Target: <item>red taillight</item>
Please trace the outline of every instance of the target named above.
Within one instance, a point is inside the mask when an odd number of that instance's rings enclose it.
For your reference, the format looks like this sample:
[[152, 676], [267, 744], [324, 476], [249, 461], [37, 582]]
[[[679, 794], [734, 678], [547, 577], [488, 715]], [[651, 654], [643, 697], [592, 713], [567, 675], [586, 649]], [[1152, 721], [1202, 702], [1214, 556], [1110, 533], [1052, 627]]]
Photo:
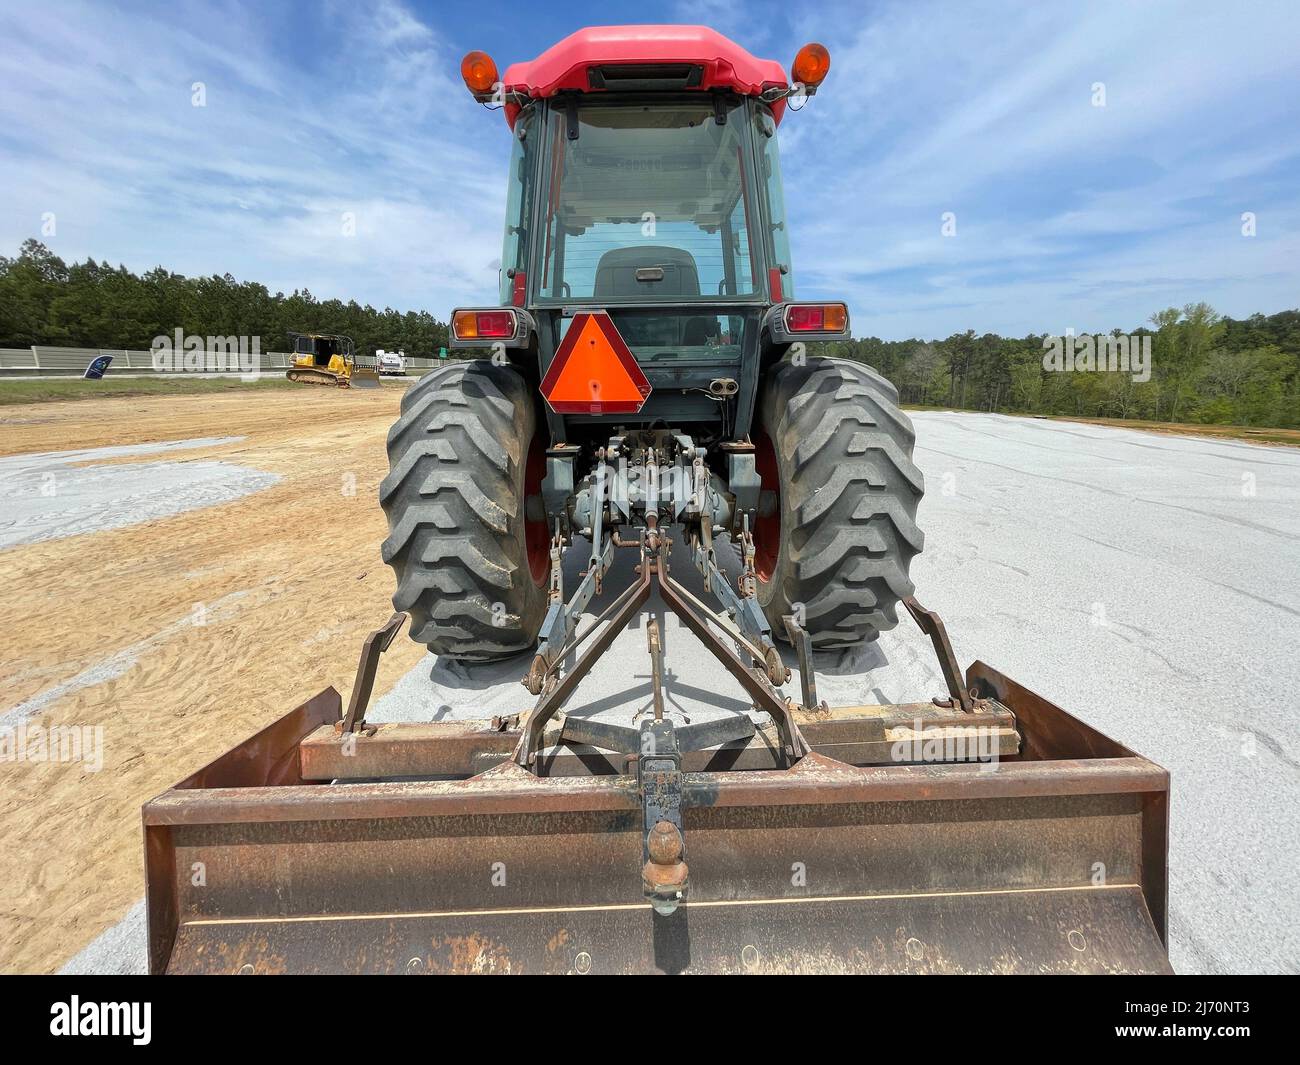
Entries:
[[793, 332], [820, 332], [824, 330], [824, 308], [820, 306], [796, 306], [790, 308], [787, 319], [788, 328]]
[[456, 339], [462, 340], [483, 339], [508, 339], [514, 337], [516, 332], [516, 316], [511, 310], [458, 310], [453, 317], [453, 333]]
[[786, 311], [786, 327], [791, 332], [844, 332], [847, 321], [847, 309], [843, 303], [832, 304], [798, 304], [789, 306]]
[[476, 313], [479, 337], [507, 338], [513, 336], [515, 331], [514, 315], [507, 311], [493, 311]]

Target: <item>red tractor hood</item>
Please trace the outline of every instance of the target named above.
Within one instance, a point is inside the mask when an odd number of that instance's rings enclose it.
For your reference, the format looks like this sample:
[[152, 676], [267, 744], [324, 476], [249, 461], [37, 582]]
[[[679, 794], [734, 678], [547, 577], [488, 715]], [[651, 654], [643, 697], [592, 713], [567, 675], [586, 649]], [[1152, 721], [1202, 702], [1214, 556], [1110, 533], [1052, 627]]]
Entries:
[[[701, 91], [724, 89], [753, 97], [770, 88], [788, 86], [786, 73], [777, 61], [759, 59], [728, 38], [705, 26], [644, 25], [586, 28], [571, 34], [531, 61], [511, 64], [502, 79], [505, 93], [519, 93], [534, 98], [549, 97], [564, 91], [598, 92], [589, 75], [590, 68], [618, 65], [674, 64], [688, 63], [702, 67], [702, 79], [691, 88]], [[520, 108], [517, 103], [507, 102], [505, 109], [507, 121], [513, 125]], [[772, 103], [774, 118], [779, 122], [784, 110], [784, 99]]]

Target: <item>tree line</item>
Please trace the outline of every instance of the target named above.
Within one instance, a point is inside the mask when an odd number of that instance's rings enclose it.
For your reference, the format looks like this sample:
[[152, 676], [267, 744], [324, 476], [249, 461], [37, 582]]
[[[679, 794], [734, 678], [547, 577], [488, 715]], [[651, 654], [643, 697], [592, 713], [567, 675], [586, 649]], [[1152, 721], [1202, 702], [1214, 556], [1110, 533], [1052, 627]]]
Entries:
[[[1222, 317], [1204, 302], [1156, 311], [1146, 324], [1127, 333], [1115, 328], [1107, 337], [1127, 337], [1126, 345], [1151, 351], [1147, 373], [1086, 369], [1065, 372], [1044, 367], [1054, 340], [1043, 335], [1009, 338], [969, 330], [935, 342], [919, 340], [885, 341], [872, 337], [821, 345], [822, 353], [870, 363], [898, 386], [902, 403], [987, 411], [1290, 428], [1300, 427], [1300, 309], [1265, 316], [1259, 313], [1243, 320]], [[1081, 344], [1083, 337], [1059, 339]]]
[[[977, 410], [1300, 428], [1300, 309], [1238, 320], [1222, 317], [1204, 302], [1157, 311], [1146, 324], [1123, 335], [1151, 352], [1149, 372], [1055, 371], [1044, 366], [1046, 336], [1011, 338], [969, 330], [938, 341], [863, 338], [815, 346], [823, 353], [870, 363], [897, 384], [903, 403]], [[195, 335], [261, 336], [263, 350], [285, 350], [289, 331], [348, 334], [361, 352], [402, 349], [409, 355], [431, 357], [448, 344], [448, 326], [423, 310], [402, 312], [333, 299], [320, 301], [304, 288], [286, 296], [253, 282], [237, 282], [231, 275], [188, 278], [158, 267], [142, 275], [90, 259], [67, 264], [37, 240], [27, 240], [15, 258], [0, 257], [0, 347], [57, 346], [147, 349], [156, 335], [171, 335], [177, 326]]]
[[171, 336], [179, 325], [189, 335], [259, 337], [262, 351], [288, 351], [290, 331], [346, 334], [354, 339], [357, 352], [370, 353], [379, 348], [404, 351], [410, 356], [435, 357], [448, 342], [448, 326], [425, 311], [400, 311], [333, 299], [320, 301], [305, 288], [288, 295], [270, 292], [263, 284], [237, 280], [229, 274], [189, 278], [157, 267], [141, 275], [91, 259], [68, 264], [38, 241], [28, 239], [14, 258], [0, 257], [0, 347], [58, 346], [148, 350], [156, 336]]

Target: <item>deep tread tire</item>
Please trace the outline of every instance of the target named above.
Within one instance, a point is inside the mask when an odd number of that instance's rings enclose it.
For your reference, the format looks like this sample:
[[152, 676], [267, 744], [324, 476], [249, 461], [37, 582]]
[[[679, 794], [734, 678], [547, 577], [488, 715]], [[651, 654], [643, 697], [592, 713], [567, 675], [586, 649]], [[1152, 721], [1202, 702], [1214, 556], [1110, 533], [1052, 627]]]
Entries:
[[484, 661], [516, 655], [534, 646], [547, 605], [547, 582], [534, 580], [528, 560], [524, 518], [526, 462], [538, 423], [533, 398], [523, 378], [512, 368], [480, 360], [451, 363], [433, 370], [403, 394], [400, 415], [386, 438], [390, 470], [380, 486], [380, 501], [391, 529], [382, 549], [383, 561], [393, 568], [398, 583], [392, 604], [411, 615], [410, 637], [438, 654], [469, 661]]
[[773, 448], [780, 489], [780, 537], [768, 582], [759, 582], [758, 599], [775, 634], [786, 637], [782, 616], [802, 602], [805, 626], [818, 649], [844, 648], [870, 641], [897, 624], [897, 603], [914, 590], [908, 574], [911, 559], [922, 549], [923, 536], [914, 520], [924, 488], [922, 475], [912, 458], [915, 435], [910, 421], [897, 406], [897, 389], [873, 369], [844, 359], [810, 358], [801, 366], [784, 360], [771, 370], [760, 405], [761, 426]]

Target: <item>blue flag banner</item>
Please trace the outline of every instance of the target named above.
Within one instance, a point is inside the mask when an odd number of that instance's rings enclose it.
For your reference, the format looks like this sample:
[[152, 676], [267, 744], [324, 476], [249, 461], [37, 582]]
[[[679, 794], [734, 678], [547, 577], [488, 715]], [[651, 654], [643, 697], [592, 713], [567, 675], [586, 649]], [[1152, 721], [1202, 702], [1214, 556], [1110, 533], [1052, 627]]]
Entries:
[[82, 379], [94, 380], [98, 380], [103, 378], [113, 359], [113, 355], [99, 355], [92, 360], [86, 369]]

